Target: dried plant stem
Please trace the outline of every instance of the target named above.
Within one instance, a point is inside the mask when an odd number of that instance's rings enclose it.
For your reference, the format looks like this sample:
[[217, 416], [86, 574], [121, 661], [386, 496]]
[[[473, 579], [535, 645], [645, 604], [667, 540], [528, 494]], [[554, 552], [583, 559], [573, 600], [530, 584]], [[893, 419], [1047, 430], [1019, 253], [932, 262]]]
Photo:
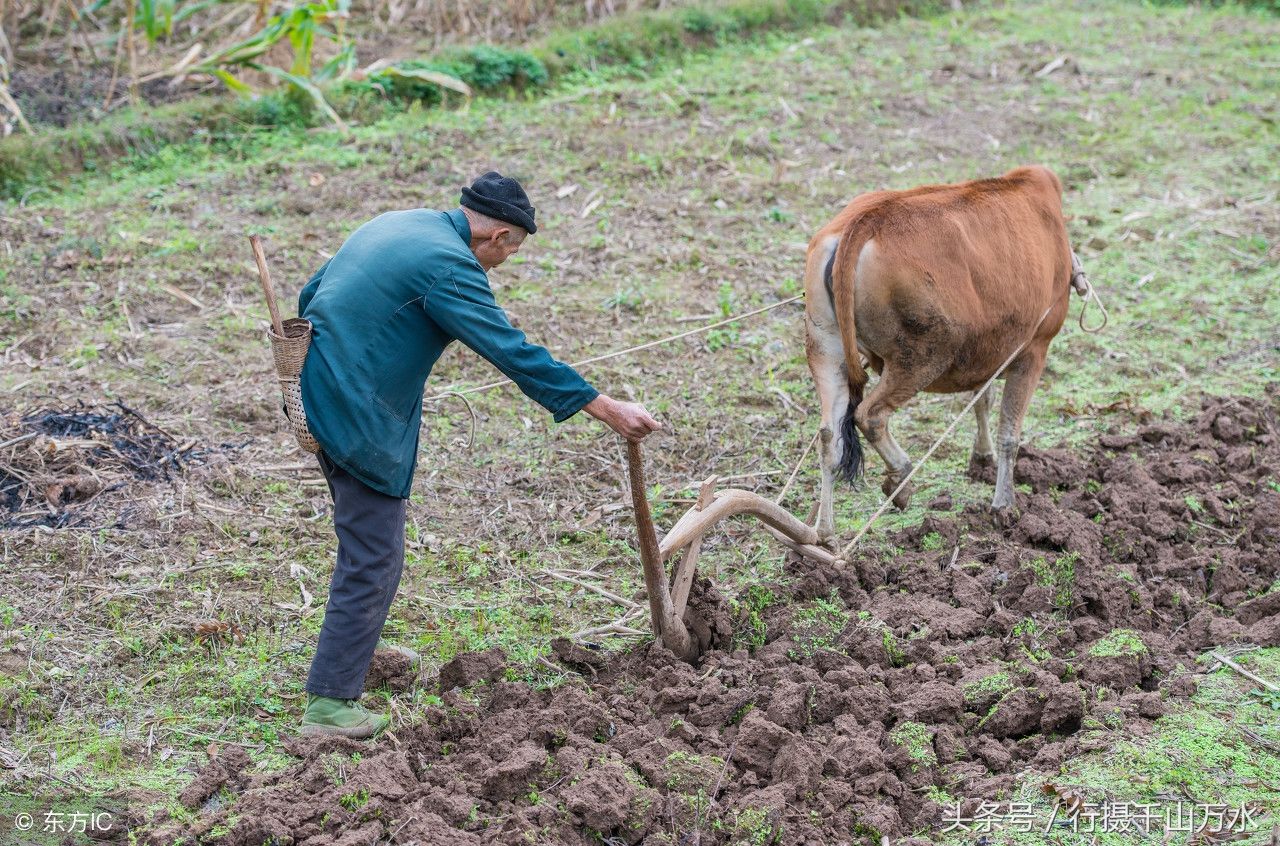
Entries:
[[1261, 677], [1246, 669], [1230, 658], [1218, 652], [1214, 652], [1210, 654], [1213, 658], [1242, 676], [1259, 684], [1271, 692], [1280, 693], [1280, 686]]
[[111, 77], [103, 103], [104, 111], [109, 108], [114, 97], [116, 84], [119, 78], [119, 73], [128, 31], [128, 22], [124, 21], [121, 25], [120, 33], [117, 40], [113, 61]]
[[3, 106], [14, 114], [20, 126], [29, 134], [35, 135], [34, 131], [23, 114], [21, 109], [10, 93], [8, 87], [4, 82], [0, 82], [0, 102]]
[[136, 104], [139, 99], [137, 77], [137, 65], [136, 46], [134, 29], [135, 25], [135, 0], [126, 0], [126, 33], [129, 70], [129, 94], [131, 102]]

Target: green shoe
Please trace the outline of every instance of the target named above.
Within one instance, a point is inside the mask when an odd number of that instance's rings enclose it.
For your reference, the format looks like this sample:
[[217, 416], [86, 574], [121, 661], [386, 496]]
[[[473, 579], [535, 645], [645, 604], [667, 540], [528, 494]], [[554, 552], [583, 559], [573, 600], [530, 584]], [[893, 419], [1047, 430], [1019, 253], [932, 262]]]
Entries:
[[383, 730], [390, 724], [390, 718], [373, 713], [354, 700], [346, 700], [308, 694], [307, 706], [303, 715], [300, 733], [304, 735], [326, 735], [362, 739], [371, 737]]
[[393, 644], [379, 638], [376, 649], [380, 651], [384, 650], [394, 652], [404, 656], [409, 660], [412, 671], [417, 671], [421, 663], [421, 657], [419, 653], [409, 647], [397, 644]]

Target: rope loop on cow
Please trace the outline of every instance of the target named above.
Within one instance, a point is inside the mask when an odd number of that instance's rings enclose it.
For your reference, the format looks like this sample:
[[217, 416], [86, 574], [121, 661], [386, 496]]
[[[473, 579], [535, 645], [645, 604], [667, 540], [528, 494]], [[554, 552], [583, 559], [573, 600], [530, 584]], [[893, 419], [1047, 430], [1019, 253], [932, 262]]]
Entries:
[[[1079, 325], [1081, 330], [1091, 334], [1099, 332], [1106, 327], [1109, 317], [1100, 297], [1088, 277], [1084, 269], [1083, 264], [1075, 252], [1071, 250], [1071, 270], [1070, 287], [1083, 297], [1083, 302], [1079, 318]], [[1102, 322], [1095, 327], [1089, 328], [1085, 323], [1085, 314], [1091, 300], [1096, 302], [1102, 316]]]
[[[1100, 332], [1107, 326], [1109, 320], [1108, 313], [1097, 290], [1085, 276], [1083, 280], [1086, 289], [1078, 321], [1081, 331], [1092, 334]], [[1085, 315], [1091, 301], [1095, 302], [1102, 318], [1101, 323], [1093, 327], [1085, 326]]]

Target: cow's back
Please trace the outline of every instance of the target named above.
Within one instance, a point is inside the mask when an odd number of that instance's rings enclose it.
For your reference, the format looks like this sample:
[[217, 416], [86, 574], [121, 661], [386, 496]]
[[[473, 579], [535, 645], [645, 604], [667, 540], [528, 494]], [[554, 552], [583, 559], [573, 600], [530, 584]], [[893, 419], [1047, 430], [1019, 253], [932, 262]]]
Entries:
[[1033, 166], [1016, 169], [1001, 177], [947, 185], [924, 186], [904, 191], [882, 191], [863, 195], [850, 204], [843, 229], [845, 242], [851, 244], [874, 238], [882, 255], [894, 255], [926, 264], [950, 257], [985, 265], [997, 257], [1003, 265], [1018, 264], [1028, 252], [1053, 252], [1056, 258], [1066, 257], [1066, 232], [1061, 209], [1061, 187], [1055, 175], [1045, 167]]
[[1061, 183], [1047, 167], [1020, 167], [1000, 177], [948, 185], [930, 185], [903, 191], [877, 191], [857, 197], [832, 224], [838, 225], [842, 268], [856, 273], [854, 307], [859, 343], [874, 365], [909, 350], [917, 356], [925, 349], [954, 349], [956, 366], [927, 390], [948, 391], [969, 389], [1004, 358], [1009, 337], [1028, 337], [1046, 308], [1061, 300], [1060, 314], [1050, 313], [1035, 335], [1047, 339], [1058, 333], [1064, 318], [1070, 275], [1070, 254], [1061, 204]]

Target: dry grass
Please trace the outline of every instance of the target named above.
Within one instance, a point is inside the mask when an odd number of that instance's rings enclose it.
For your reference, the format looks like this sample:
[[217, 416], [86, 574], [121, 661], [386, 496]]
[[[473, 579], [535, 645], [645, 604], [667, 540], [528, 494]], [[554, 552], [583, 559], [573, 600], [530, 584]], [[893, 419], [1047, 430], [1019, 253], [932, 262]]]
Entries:
[[409, 23], [424, 31], [439, 45], [462, 41], [513, 42], [525, 41], [554, 27], [571, 27], [643, 9], [660, 9], [689, 4], [694, 0], [465, 0], [383, 0], [375, 3], [355, 5], [386, 26]]

